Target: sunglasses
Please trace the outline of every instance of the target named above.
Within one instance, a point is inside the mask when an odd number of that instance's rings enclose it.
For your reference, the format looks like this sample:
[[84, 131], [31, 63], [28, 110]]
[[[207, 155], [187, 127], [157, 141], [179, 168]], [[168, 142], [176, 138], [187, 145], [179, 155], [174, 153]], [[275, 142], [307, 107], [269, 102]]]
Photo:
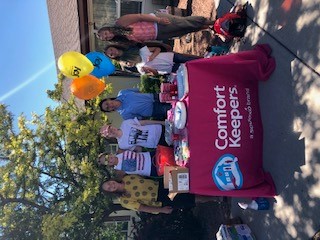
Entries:
[[[99, 165], [108, 165], [108, 155], [105, 155], [101, 156], [97, 159], [98, 166]], [[104, 157], [104, 162], [100, 160], [102, 157]]]

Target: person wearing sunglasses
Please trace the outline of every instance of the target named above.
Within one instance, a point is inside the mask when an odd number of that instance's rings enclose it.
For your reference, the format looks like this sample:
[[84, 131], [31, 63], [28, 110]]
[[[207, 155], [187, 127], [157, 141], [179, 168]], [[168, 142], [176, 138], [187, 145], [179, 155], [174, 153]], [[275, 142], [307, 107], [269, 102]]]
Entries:
[[147, 152], [136, 152], [128, 150], [123, 152], [116, 155], [112, 154], [102, 153], [98, 155], [97, 162], [100, 165], [105, 165], [111, 168], [115, 169], [118, 176], [123, 176], [126, 174], [135, 174], [143, 176], [152, 177], [159, 177], [157, 173], [156, 167], [152, 160], [155, 155], [155, 151]]
[[168, 146], [165, 140], [164, 132], [164, 121], [148, 120], [139, 120], [137, 118], [133, 119], [124, 120], [119, 129], [109, 124], [105, 125], [100, 128], [100, 133], [103, 137], [110, 138], [116, 138], [118, 143], [119, 148], [123, 150], [130, 150], [138, 152], [142, 152], [142, 148], [148, 148], [155, 149], [159, 145]]

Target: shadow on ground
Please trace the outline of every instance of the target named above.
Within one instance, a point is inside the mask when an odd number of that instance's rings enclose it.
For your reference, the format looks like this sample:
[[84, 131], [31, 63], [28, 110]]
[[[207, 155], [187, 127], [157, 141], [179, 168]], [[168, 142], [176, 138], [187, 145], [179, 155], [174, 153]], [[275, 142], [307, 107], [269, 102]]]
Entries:
[[[320, 216], [320, 209], [316, 206], [320, 204], [320, 164], [319, 160], [320, 138], [319, 129], [320, 125], [319, 100], [320, 93], [319, 70], [320, 43], [319, 3], [303, 2], [299, 0], [286, 0], [277, 2], [264, 0], [260, 1], [251, 0], [248, 8], [249, 24], [244, 41], [234, 44], [232, 52], [247, 50], [259, 43], [267, 43], [271, 45], [277, 63], [277, 67], [271, 78], [266, 82], [262, 82], [259, 87], [261, 111], [264, 129], [264, 168], [271, 173], [276, 184], [278, 195], [273, 202], [272, 207], [267, 211], [243, 211], [236, 204], [240, 199], [233, 199], [231, 212], [233, 216], [240, 216], [252, 229], [259, 240], [268, 239], [309, 239], [320, 227], [318, 216]], [[228, 212], [218, 208], [214, 208], [209, 204], [195, 211], [210, 231], [216, 232], [219, 224], [213, 218]], [[175, 41], [177, 49], [182, 52], [197, 54], [201, 54], [210, 37], [197, 39], [196, 35], [193, 35], [193, 42], [186, 44], [184, 38]], [[193, 1], [193, 15], [200, 15], [208, 17], [207, 12], [201, 12], [201, 7], [194, 5], [201, 4], [208, 7], [212, 0]], [[220, 2], [217, 8], [217, 15], [220, 16], [231, 8], [233, 1], [228, 0]], [[222, 212], [214, 214], [215, 210]]]
[[[260, 101], [264, 130], [264, 165], [266, 170], [270, 171], [274, 179], [278, 191], [277, 201], [269, 211], [258, 212], [254, 211], [243, 211], [236, 206], [238, 199], [234, 199], [232, 214], [241, 216], [253, 229], [258, 239], [274, 239], [275, 235], [279, 239], [309, 239], [319, 227], [319, 210], [316, 206], [320, 204], [319, 195], [319, 168], [318, 132], [319, 128], [319, 109], [314, 104], [319, 85], [317, 81], [320, 75], [313, 70], [319, 65], [318, 50], [312, 44], [319, 42], [319, 34], [311, 34], [319, 31], [319, 26], [312, 24], [301, 24], [303, 18], [319, 15], [317, 6], [306, 9], [302, 5], [301, 1], [291, 1], [290, 7], [287, 0], [267, 6], [257, 3], [253, 10], [251, 17], [255, 22], [250, 25], [246, 37], [246, 43], [239, 46], [238, 50], [245, 50], [258, 43], [269, 43], [273, 49], [273, 54], [277, 61], [277, 68], [272, 77], [268, 82], [260, 84]], [[267, 12], [265, 24], [261, 24], [259, 12]]]

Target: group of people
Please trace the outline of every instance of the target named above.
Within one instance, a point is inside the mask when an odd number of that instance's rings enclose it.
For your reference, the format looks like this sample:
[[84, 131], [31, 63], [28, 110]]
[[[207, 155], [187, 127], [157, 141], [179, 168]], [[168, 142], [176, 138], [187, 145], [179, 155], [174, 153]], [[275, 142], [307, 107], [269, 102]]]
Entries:
[[[119, 92], [117, 98], [106, 98], [99, 103], [101, 111], [105, 112], [118, 111], [124, 120], [119, 129], [109, 124], [101, 127], [100, 131], [101, 137], [116, 138], [120, 150], [116, 155], [101, 153], [97, 158], [97, 163], [114, 169], [121, 180], [109, 180], [102, 183], [101, 187], [102, 191], [119, 193], [119, 199], [122, 206], [129, 209], [151, 213], [171, 213], [174, 209], [194, 207], [197, 197], [203, 201], [203, 197], [187, 193], [179, 194], [172, 200], [168, 197], [168, 189], [163, 188], [163, 181], [157, 173], [156, 168], [153, 163], [153, 159], [156, 154], [156, 149], [158, 145], [168, 146], [164, 136], [164, 122], [167, 112], [171, 108], [171, 104], [159, 102], [159, 94], [147, 93], [142, 93], [137, 89], [126, 89]], [[217, 22], [198, 16], [180, 17], [162, 13], [154, 14], [130, 14], [120, 17], [114, 25], [106, 25], [97, 30], [97, 37], [107, 43], [104, 52], [108, 57], [122, 62], [128, 66], [135, 66], [139, 73], [155, 75], [175, 72], [178, 68], [180, 63], [202, 58], [198, 56], [176, 53], [168, 46], [159, 42], [165, 40], [201, 30], [218, 30]], [[233, 17], [230, 21], [223, 18], [220, 22], [222, 29], [232, 27]]]
[[[212, 201], [211, 197], [200, 196], [188, 193], [180, 193], [171, 200], [168, 195], [169, 191], [163, 187], [163, 178], [159, 176], [153, 160], [156, 154], [156, 149], [158, 145], [167, 146], [164, 135], [164, 120], [156, 120], [142, 119], [142, 113], [136, 110], [138, 109], [145, 110], [138, 107], [132, 111], [129, 109], [133, 109], [130, 103], [137, 105], [144, 104], [143, 101], [138, 102], [130, 101], [127, 105], [126, 113], [134, 118], [124, 120], [119, 129], [109, 124], [102, 126], [100, 130], [101, 137], [112, 138], [116, 138], [118, 143], [119, 151], [116, 155], [112, 154], [104, 153], [99, 154], [97, 161], [98, 164], [115, 170], [119, 180], [109, 180], [102, 183], [101, 190], [108, 193], [118, 193], [120, 204], [125, 208], [132, 210], [141, 211], [149, 213], [161, 213], [170, 214], [172, 211], [180, 209], [189, 209], [195, 206], [196, 202]], [[103, 111], [106, 107], [111, 111], [116, 111], [123, 112], [123, 102], [117, 97], [114, 101], [120, 101], [117, 105], [112, 108], [108, 108], [107, 99], [102, 100], [100, 106]], [[146, 93], [140, 93], [135, 90], [127, 92], [142, 96]], [[159, 113], [157, 116], [162, 119], [166, 117], [164, 111], [161, 116]], [[127, 95], [120, 91], [119, 95]], [[146, 98], [148, 100], [154, 98]], [[122, 106], [121, 110], [118, 106]]]
[[154, 14], [131, 14], [125, 15], [119, 18], [113, 26], [107, 25], [100, 28], [97, 33], [98, 38], [103, 41], [108, 41], [104, 50], [106, 55], [112, 59], [120, 61], [123, 65], [131, 67], [135, 66], [137, 71], [141, 74], [148, 74], [152, 75], [165, 74], [175, 72], [178, 68], [180, 63], [184, 63], [187, 61], [202, 58], [198, 56], [172, 52], [171, 48], [160, 42], [176, 37], [180, 37], [188, 33], [194, 32], [207, 29], [214, 24], [214, 21], [198, 16], [193, 16], [181, 17], [163, 13], [158, 13]]
[[[166, 112], [171, 106], [168, 104], [159, 102], [157, 94], [140, 93], [137, 89], [129, 89], [120, 91], [117, 97], [113, 99], [105, 99], [100, 102], [100, 107], [103, 112], [118, 111], [124, 119], [119, 129], [109, 124], [102, 126], [99, 133], [104, 137], [109, 138], [116, 138], [120, 150], [117, 155], [102, 153], [98, 156], [97, 161], [99, 165], [105, 165], [110, 168], [114, 168], [117, 175], [123, 181], [109, 180], [101, 185], [102, 190], [106, 192], [115, 192], [120, 193], [120, 202], [122, 206], [128, 209], [153, 213], [171, 213], [174, 208], [182, 208], [194, 206], [194, 196], [191, 194], [183, 194], [171, 201], [168, 196], [168, 190], [163, 187], [162, 179], [158, 174], [153, 159], [156, 153], [156, 149], [158, 145], [168, 146], [165, 140], [164, 133], [164, 120], [166, 117]], [[158, 120], [148, 120], [151, 116]]]
[[146, 14], [128, 14], [121, 17], [112, 25], [103, 25], [97, 32], [97, 37], [101, 40], [106, 42], [104, 52], [108, 57], [119, 61], [122, 66], [134, 68], [141, 74], [158, 75], [176, 72], [180, 64], [192, 60], [202, 58], [202, 56], [184, 54], [173, 52], [170, 46], [162, 43], [163, 40], [167, 40], [176, 37], [180, 37], [186, 34], [203, 30], [208, 31], [214, 31], [216, 35], [221, 37], [227, 41], [234, 37], [242, 37], [244, 33], [244, 27], [246, 18], [240, 8], [234, 13], [229, 13], [214, 21], [201, 16], [190, 16], [182, 17], [164, 13]]

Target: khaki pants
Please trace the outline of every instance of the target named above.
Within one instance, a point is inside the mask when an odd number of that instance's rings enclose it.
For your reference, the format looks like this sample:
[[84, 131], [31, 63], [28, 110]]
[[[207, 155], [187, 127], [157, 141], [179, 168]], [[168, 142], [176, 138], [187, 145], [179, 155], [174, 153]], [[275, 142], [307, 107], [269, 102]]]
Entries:
[[169, 19], [171, 23], [168, 25], [162, 25], [158, 24], [158, 31], [157, 40], [167, 40], [174, 37], [180, 37], [188, 33], [195, 32], [201, 30], [202, 30], [205, 25], [206, 19], [205, 17], [197, 16], [191, 16], [183, 17], [175, 16], [168, 14], [160, 13], [156, 13], [157, 18], [158, 17], [165, 18]]

